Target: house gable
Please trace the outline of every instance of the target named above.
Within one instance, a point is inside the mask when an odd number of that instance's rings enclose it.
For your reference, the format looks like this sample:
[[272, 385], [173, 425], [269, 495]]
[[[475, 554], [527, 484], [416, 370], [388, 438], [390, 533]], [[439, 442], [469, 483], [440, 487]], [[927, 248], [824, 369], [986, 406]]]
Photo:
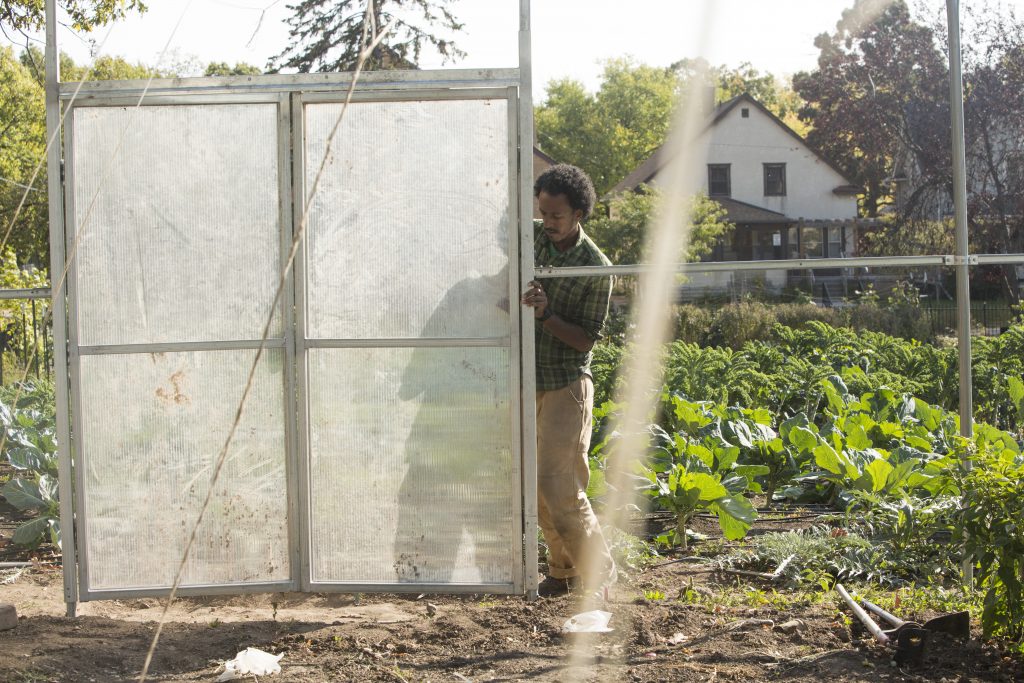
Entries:
[[[733, 199], [796, 219], [848, 219], [857, 217], [856, 187], [835, 167], [814, 150], [794, 131], [750, 95], [744, 94], [716, 106], [702, 132], [699, 147], [707, 146], [707, 165], [727, 165], [730, 184], [729, 196]], [[663, 145], [613, 189], [612, 194], [633, 190], [642, 183], [658, 185], [658, 175], [668, 159]], [[771, 171], [774, 179], [781, 173], [783, 177], [781, 189], [776, 182], [769, 188], [765, 180], [766, 164], [777, 166]], [[702, 186], [708, 192], [708, 179], [705, 174]]]

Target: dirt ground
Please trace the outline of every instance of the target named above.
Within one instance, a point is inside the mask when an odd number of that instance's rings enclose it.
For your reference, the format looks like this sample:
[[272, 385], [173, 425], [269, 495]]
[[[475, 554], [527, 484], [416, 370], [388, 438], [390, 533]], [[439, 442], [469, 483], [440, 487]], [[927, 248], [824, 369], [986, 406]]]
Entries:
[[[715, 574], [699, 563], [665, 561], [621, 582], [601, 607], [612, 614], [610, 633], [568, 637], [560, 631], [566, 620], [586, 607], [574, 595], [528, 602], [519, 597], [284, 594], [178, 600], [173, 606], [153, 663], [149, 681], [215, 681], [225, 661], [250, 645], [282, 656], [282, 673], [262, 680], [289, 682], [348, 681], [740, 681], [867, 681], [1023, 681], [1024, 664], [978, 636], [966, 642], [934, 636], [922, 665], [894, 666], [891, 651], [872, 642], [858, 626], [848, 627], [837, 597], [814, 601], [793, 593], [774, 607], [723, 607], [737, 602], [720, 599], [745, 588], [736, 578]], [[81, 603], [77, 619], [66, 619], [60, 570], [53, 553], [41, 552], [42, 563], [24, 570], [0, 569], [0, 601], [16, 605], [21, 619], [15, 629], [0, 632], [0, 682], [111, 682], [136, 680], [163, 604], [155, 599]], [[6, 561], [23, 554], [5, 544], [13, 525], [0, 523], [0, 558]], [[792, 618], [801, 620], [794, 630], [779, 628]]]

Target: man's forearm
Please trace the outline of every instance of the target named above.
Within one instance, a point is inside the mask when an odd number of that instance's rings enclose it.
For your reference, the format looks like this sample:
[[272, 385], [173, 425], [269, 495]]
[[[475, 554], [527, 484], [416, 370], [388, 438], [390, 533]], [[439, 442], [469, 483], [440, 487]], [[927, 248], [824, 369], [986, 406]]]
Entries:
[[552, 315], [542, 322], [538, 320], [536, 324], [543, 326], [546, 331], [574, 349], [581, 352], [588, 352], [592, 349], [594, 342], [581, 327], [565, 320], [552, 310]]

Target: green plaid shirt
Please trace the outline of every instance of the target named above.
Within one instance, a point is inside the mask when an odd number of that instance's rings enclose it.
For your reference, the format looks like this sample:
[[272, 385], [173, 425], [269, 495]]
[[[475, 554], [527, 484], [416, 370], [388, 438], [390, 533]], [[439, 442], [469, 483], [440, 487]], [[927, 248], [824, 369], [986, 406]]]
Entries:
[[[588, 337], [596, 341], [600, 339], [609, 308], [612, 281], [611, 277], [560, 277], [541, 281], [549, 303], [550, 310], [564, 320], [582, 328]], [[561, 388], [585, 375], [590, 375], [591, 354], [577, 351], [554, 336], [538, 323], [535, 331], [537, 391], [548, 391]], [[565, 252], [559, 252], [544, 232], [540, 221], [535, 221], [535, 266], [586, 266], [611, 265], [610, 261], [581, 228], [575, 245]]]

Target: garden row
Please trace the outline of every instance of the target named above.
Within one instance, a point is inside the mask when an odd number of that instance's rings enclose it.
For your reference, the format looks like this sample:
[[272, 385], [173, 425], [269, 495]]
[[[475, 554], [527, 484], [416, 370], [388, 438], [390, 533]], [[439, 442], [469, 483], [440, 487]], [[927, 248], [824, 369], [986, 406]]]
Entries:
[[[949, 409], [957, 402], [956, 351], [910, 342], [878, 333], [837, 329], [813, 320], [800, 329], [776, 326], [767, 339], [747, 342], [738, 350], [676, 341], [665, 350], [666, 378], [654, 425], [622, 425], [621, 408], [610, 399], [620, 383], [615, 374], [629, 347], [601, 345], [593, 368], [601, 405], [595, 412], [598, 432], [590, 455], [599, 480], [629, 482], [675, 519], [675, 527], [657, 540], [664, 544], [686, 544], [688, 523], [698, 514], [716, 516], [726, 539], [742, 539], [758, 515], [751, 500], [762, 494], [770, 506], [784, 503], [827, 504], [840, 518], [829, 545], [836, 551], [830, 563], [803, 577], [813, 581], [850, 574], [882, 582], [941, 581], [956, 574], [960, 557], [975, 557], [978, 586], [986, 592], [982, 622], [988, 634], [1024, 639], [1024, 527], [1024, 460], [1018, 439], [1024, 413], [1024, 327], [1017, 325], [997, 339], [982, 340], [975, 346], [976, 406], [979, 417], [970, 440], [960, 436], [959, 417]], [[630, 430], [638, 430], [648, 448], [642, 463], [627, 464], [615, 447]]]

